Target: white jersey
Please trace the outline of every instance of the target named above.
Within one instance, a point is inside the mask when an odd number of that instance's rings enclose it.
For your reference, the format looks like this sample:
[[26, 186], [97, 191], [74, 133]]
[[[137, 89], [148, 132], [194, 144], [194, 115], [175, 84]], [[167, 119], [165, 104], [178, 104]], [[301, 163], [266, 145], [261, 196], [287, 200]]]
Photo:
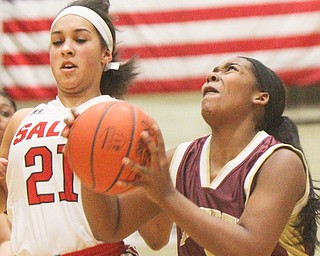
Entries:
[[[7, 204], [8, 215], [12, 222], [12, 230], [11, 241], [14, 254], [21, 256], [51, 256], [74, 251], [100, 244], [93, 236], [85, 216], [81, 200], [80, 180], [70, 171], [62, 150], [66, 142], [65, 138], [61, 136], [61, 132], [65, 126], [64, 119], [72, 114], [69, 108], [65, 108], [58, 98], [46, 104], [41, 104], [29, 113], [21, 123], [12, 141], [8, 158], [9, 162], [7, 170], [8, 199]], [[114, 99], [108, 96], [100, 96], [86, 102], [76, 109], [80, 113], [92, 105]]]

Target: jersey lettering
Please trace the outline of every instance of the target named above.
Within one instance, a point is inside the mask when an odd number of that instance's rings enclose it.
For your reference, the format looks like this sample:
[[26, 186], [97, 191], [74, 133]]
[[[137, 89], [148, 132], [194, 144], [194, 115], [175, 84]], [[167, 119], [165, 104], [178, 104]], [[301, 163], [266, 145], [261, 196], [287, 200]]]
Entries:
[[57, 152], [57, 153], [62, 155], [63, 159], [63, 178], [64, 176], [63, 183], [63, 191], [59, 192], [59, 200], [62, 201], [77, 202], [78, 200], [78, 194], [73, 191], [74, 187], [73, 188], [74, 174], [71, 170], [67, 162], [63, 153], [63, 151], [64, 145], [58, 145]]
[[[43, 146], [41, 147], [34, 147], [29, 149], [25, 156], [25, 163], [26, 167], [37, 166], [36, 158], [40, 158], [39, 165], [38, 163], [39, 168], [37, 172], [33, 172], [29, 177], [26, 182], [28, 198], [29, 205], [34, 205], [46, 203], [51, 203], [55, 202], [55, 197], [54, 193], [39, 193], [37, 187], [37, 183], [48, 182], [54, 176], [52, 160], [53, 161], [52, 153], [47, 147]], [[63, 145], [57, 145], [57, 154], [62, 154], [63, 176], [63, 191], [59, 192], [59, 201], [78, 202], [78, 194], [74, 192], [73, 182], [74, 180], [74, 176], [68, 165], [66, 160], [63, 154]]]
[[[238, 219], [228, 214], [227, 214], [215, 209], [206, 208], [204, 207], [200, 207], [201, 210], [214, 217], [236, 224], [238, 221]], [[189, 236], [186, 232], [181, 230], [182, 233], [180, 243], [179, 245], [182, 246], [184, 245]], [[211, 253], [205, 249], [204, 249], [207, 256], [213, 256], [215, 255]]]
[[21, 129], [16, 133], [15, 137], [16, 137], [13, 142], [14, 146], [15, 145], [20, 142], [26, 137], [28, 130], [28, 128], [33, 124], [29, 123], [21, 127]]
[[32, 138], [33, 135], [36, 135], [38, 139], [39, 138], [45, 137], [44, 136], [45, 128], [47, 123], [48, 122], [41, 122], [39, 123], [32, 128], [31, 130], [28, 134], [27, 138], [26, 138], [27, 140]]
[[60, 135], [60, 131], [61, 130], [57, 131], [57, 126], [61, 123], [63, 123], [63, 127], [65, 127], [65, 124], [61, 121], [55, 121], [55, 122], [48, 124], [48, 122], [40, 122], [36, 124], [30, 123], [27, 124], [21, 127], [19, 131], [17, 132], [13, 141], [13, 145], [15, 145], [19, 143], [25, 139], [28, 140], [32, 139], [35, 135], [38, 138], [49, 137], [58, 136]]
[[25, 158], [26, 167], [34, 166], [36, 163], [36, 158], [39, 157], [41, 158], [41, 165], [39, 171], [31, 174], [27, 180], [27, 189], [29, 205], [33, 205], [37, 204], [54, 202], [54, 193], [44, 194], [38, 194], [37, 187], [37, 183], [45, 182], [51, 179], [53, 173], [52, 170], [52, 154], [48, 148], [44, 146], [45, 147], [40, 147], [32, 148], [26, 153]]
[[56, 128], [60, 122], [61, 121], [55, 121], [49, 128], [47, 133], [46, 136], [46, 137], [50, 137], [57, 136], [61, 133], [59, 131], [55, 131]]

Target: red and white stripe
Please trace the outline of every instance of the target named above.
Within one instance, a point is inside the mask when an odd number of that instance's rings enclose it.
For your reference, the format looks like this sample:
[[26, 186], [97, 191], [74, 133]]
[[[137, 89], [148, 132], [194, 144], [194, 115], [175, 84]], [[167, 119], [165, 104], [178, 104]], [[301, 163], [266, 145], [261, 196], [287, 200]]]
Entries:
[[[276, 71], [288, 85], [305, 86], [320, 83], [320, 0], [249, 0], [245, 1], [229, 0], [164, 0], [160, 1], [148, 0], [111, 0], [111, 13], [118, 17], [116, 24], [118, 29], [117, 39], [123, 59], [136, 55], [140, 58], [139, 63], [140, 75], [130, 93], [148, 93], [199, 90], [205, 80], [206, 75], [213, 67], [224, 59], [238, 55], [243, 55], [257, 58]], [[0, 76], [1, 82], [12, 94], [16, 99], [51, 98], [56, 95], [56, 86], [50, 70], [48, 53], [49, 37], [49, 28], [54, 17], [70, 0], [18, 0], [10, 2], [2, 0], [0, 8], [0, 15], [3, 19], [1, 40], [2, 64]]]

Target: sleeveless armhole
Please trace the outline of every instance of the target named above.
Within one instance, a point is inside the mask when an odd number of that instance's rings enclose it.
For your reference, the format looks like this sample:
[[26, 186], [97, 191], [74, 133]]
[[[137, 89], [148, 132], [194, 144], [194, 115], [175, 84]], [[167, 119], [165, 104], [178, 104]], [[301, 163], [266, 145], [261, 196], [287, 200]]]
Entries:
[[245, 179], [244, 188], [246, 199], [245, 205], [246, 205], [250, 196], [250, 192], [252, 187], [253, 181], [256, 175], [263, 163], [267, 160], [270, 155], [280, 148], [286, 148], [293, 151], [295, 153], [299, 156], [303, 164], [305, 170], [306, 176], [306, 185], [305, 192], [301, 199], [297, 202], [293, 210], [292, 215], [299, 213], [302, 209], [307, 203], [310, 192], [310, 180], [308, 167], [304, 154], [299, 150], [288, 144], [276, 144], [268, 149], [256, 162], [253, 166]]
[[183, 157], [187, 149], [192, 142], [193, 141], [189, 141], [181, 144], [177, 147], [173, 155], [169, 168], [171, 178], [174, 184], [174, 187], [176, 187], [176, 179], [178, 170]]

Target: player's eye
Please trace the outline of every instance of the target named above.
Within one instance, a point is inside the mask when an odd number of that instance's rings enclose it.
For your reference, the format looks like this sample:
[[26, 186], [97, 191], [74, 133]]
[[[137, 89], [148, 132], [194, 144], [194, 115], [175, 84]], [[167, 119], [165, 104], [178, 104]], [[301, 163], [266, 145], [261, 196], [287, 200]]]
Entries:
[[52, 45], [57, 46], [61, 45], [63, 42], [63, 40], [57, 39], [56, 40], [52, 40], [51, 43]]
[[86, 42], [88, 40], [83, 38], [79, 38], [75, 40], [76, 42], [81, 44]]
[[12, 113], [9, 111], [4, 110], [0, 110], [0, 114], [3, 118], [4, 117], [8, 118], [12, 116]]
[[235, 70], [233, 71], [238, 71], [238, 68], [234, 65], [229, 65], [226, 70], [226, 71], [230, 71]]

